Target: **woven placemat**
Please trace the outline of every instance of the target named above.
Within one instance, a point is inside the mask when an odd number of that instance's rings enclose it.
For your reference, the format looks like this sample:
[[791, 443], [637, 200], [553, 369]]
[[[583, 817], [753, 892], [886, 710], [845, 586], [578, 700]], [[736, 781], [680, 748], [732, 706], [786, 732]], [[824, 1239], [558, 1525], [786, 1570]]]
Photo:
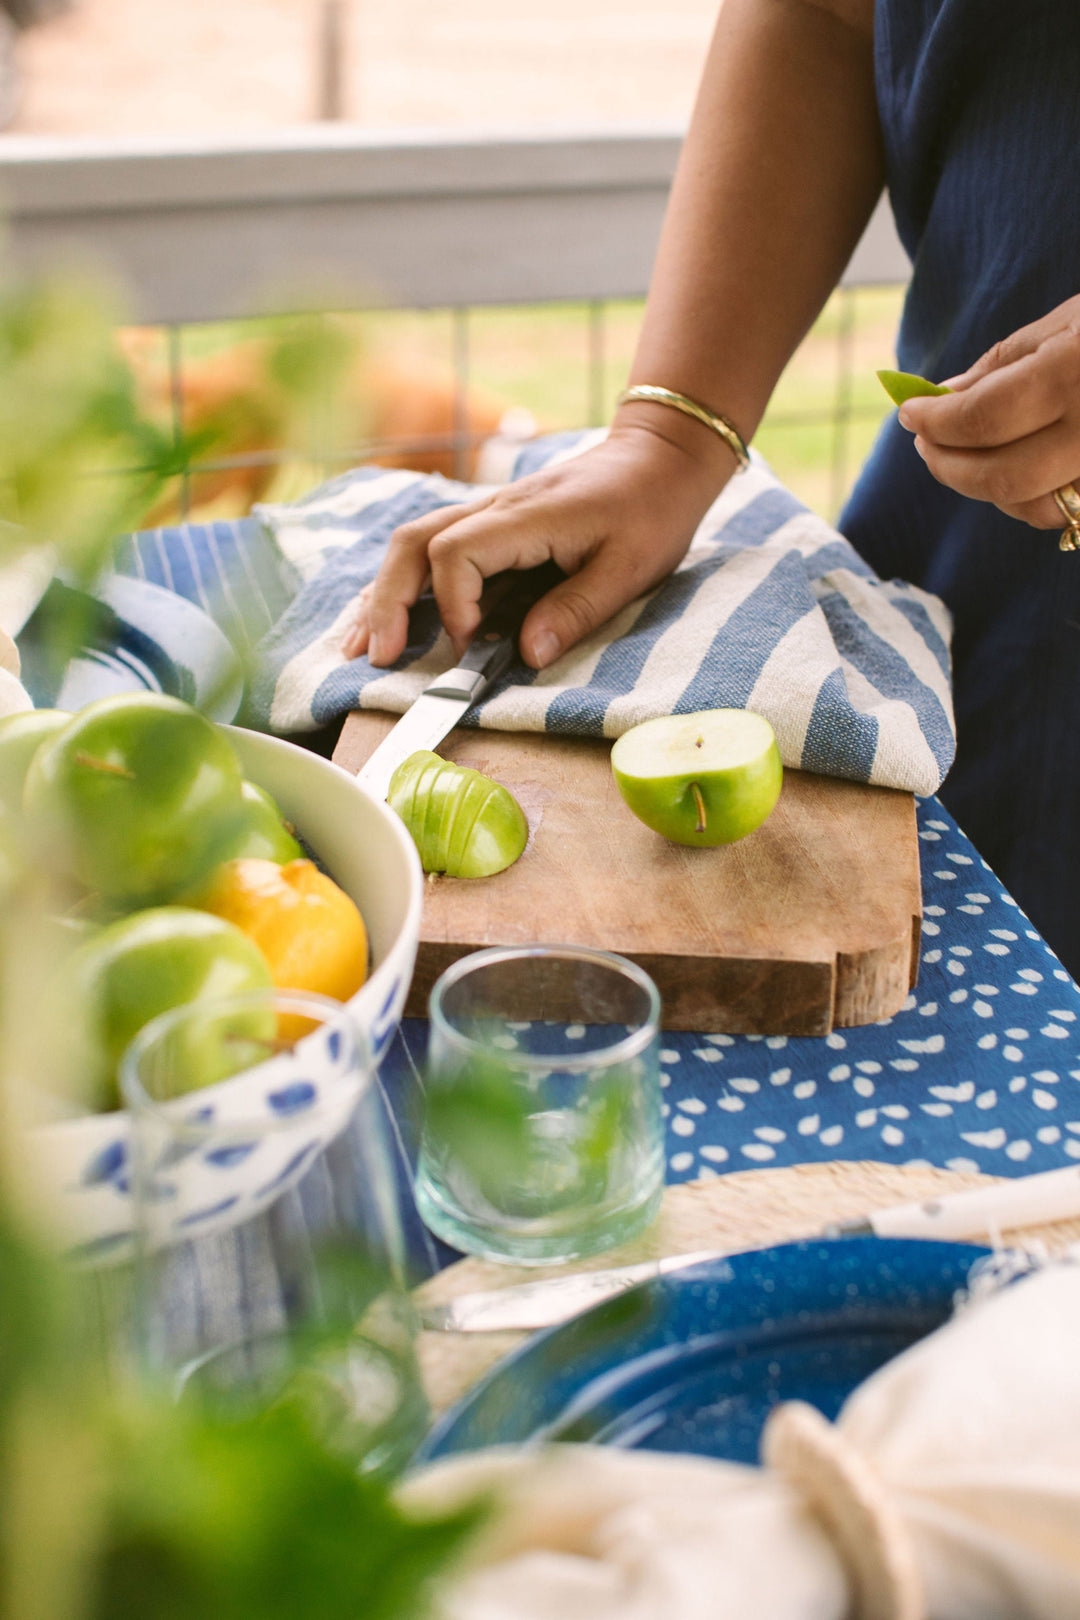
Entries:
[[[898, 1166], [870, 1161], [836, 1161], [785, 1168], [746, 1171], [668, 1187], [659, 1218], [638, 1241], [574, 1265], [539, 1269], [507, 1266], [470, 1258], [449, 1267], [424, 1284], [416, 1297], [428, 1303], [444, 1302], [472, 1290], [500, 1288], [520, 1282], [708, 1248], [730, 1254], [815, 1235], [831, 1222], [858, 1218], [869, 1210], [994, 1182], [997, 1178], [919, 1166]], [[454, 1402], [495, 1363], [525, 1339], [524, 1333], [460, 1334], [424, 1332], [419, 1341], [420, 1363], [433, 1412], [438, 1413]], [[1001, 1235], [1042, 1242], [1052, 1254], [1080, 1240], [1080, 1219]]]

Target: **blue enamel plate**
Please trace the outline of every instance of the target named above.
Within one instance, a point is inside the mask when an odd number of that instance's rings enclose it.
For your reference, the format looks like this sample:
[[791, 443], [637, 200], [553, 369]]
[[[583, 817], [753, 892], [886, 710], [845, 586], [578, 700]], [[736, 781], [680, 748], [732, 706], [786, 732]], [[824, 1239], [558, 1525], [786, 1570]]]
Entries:
[[423, 1447], [420, 1461], [498, 1444], [546, 1440], [576, 1441], [708, 1456], [755, 1464], [762, 1427], [771, 1408], [782, 1400], [802, 1399], [834, 1419], [847, 1395], [874, 1370], [946, 1321], [972, 1270], [991, 1251], [968, 1244], [862, 1237], [799, 1242], [713, 1261], [648, 1282], [560, 1326], [540, 1332], [498, 1365], [434, 1427]]

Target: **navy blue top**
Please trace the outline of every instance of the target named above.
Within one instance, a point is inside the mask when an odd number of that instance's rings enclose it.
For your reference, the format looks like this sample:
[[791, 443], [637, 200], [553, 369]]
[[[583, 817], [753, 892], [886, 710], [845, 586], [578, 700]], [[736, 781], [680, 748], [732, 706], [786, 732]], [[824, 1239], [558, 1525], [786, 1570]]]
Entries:
[[[889, 189], [899, 232], [914, 265], [897, 348], [901, 367], [938, 379], [963, 371], [995, 342], [1080, 292], [1080, 5], [1077, 0], [876, 0], [875, 68]], [[953, 612], [958, 756], [941, 795], [983, 854], [1076, 976], [1080, 970], [1080, 795], [1080, 556], [1059, 552], [1056, 531], [1039, 531], [945, 488], [932, 479], [894, 415], [886, 424], [842, 517], [840, 525], [880, 574], [908, 578], [941, 595]]]

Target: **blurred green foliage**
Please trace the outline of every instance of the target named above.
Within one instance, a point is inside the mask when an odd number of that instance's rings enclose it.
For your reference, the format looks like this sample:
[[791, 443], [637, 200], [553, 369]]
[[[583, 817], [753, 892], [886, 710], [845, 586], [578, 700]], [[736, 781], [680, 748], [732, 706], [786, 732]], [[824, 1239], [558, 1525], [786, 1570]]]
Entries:
[[[0, 824], [0, 1318], [0, 1618], [6, 1620], [417, 1620], [427, 1613], [430, 1578], [457, 1554], [476, 1520], [472, 1511], [420, 1522], [399, 1510], [389, 1481], [362, 1472], [363, 1458], [326, 1441], [326, 1404], [288, 1391], [247, 1410], [198, 1398], [182, 1399], [146, 1379], [123, 1350], [127, 1339], [105, 1329], [101, 1306], [106, 1284], [60, 1260], [41, 1233], [20, 1136], [29, 1086], [49, 1089], [49, 1033], [62, 1020], [44, 999], [48, 951], [34, 951], [44, 909], [21, 885], [12, 831]], [[117, 535], [137, 523], [164, 484], [212, 449], [216, 428], [194, 437], [145, 417], [113, 334], [118, 312], [107, 290], [88, 280], [44, 273], [32, 281], [0, 280], [0, 564], [42, 546], [75, 586], [91, 586]], [[312, 318], [289, 323], [267, 353], [267, 374], [302, 423], [325, 404], [348, 365], [347, 352], [332, 329]], [[341, 1340], [343, 1313], [361, 1312], [376, 1286], [370, 1279], [338, 1276], [327, 1332]], [[59, 654], [81, 627], [58, 620]]]
[[60, 273], [0, 282], [0, 563], [28, 547], [48, 542], [75, 583], [88, 584], [108, 559], [114, 538], [135, 526], [173, 480], [188, 475], [194, 465], [233, 447], [244, 424], [237, 420], [261, 396], [284, 442], [302, 447], [324, 441], [355, 354], [357, 333], [346, 324], [306, 313], [261, 324], [266, 338], [254, 384], [257, 393], [227, 401], [191, 432], [184, 429], [177, 410], [166, 421], [142, 406], [133, 373], [116, 340], [119, 313], [115, 297], [104, 283]]
[[117, 1434], [109, 1518], [97, 1566], [92, 1620], [191, 1620], [200, 1615], [220, 1620], [399, 1620], [424, 1613], [427, 1582], [458, 1549], [471, 1520], [467, 1515], [419, 1525], [399, 1512], [385, 1488], [367, 1479], [321, 1444], [295, 1407], [278, 1406], [256, 1418], [232, 1424], [204, 1414], [185, 1415], [160, 1405], [138, 1413]]
[[113, 332], [115, 311], [105, 290], [95, 283], [46, 274], [32, 281], [9, 282], [0, 287], [0, 514], [10, 526], [0, 533], [0, 543], [8, 553], [46, 542], [56, 546], [61, 561], [81, 579], [90, 579], [100, 566], [113, 537], [136, 520], [184, 455], [201, 453], [205, 446], [179, 444], [174, 436], [144, 419], [138, 409], [132, 377], [116, 347]]
[[[570, 1102], [555, 1095], [551, 1081], [530, 1085], [494, 1045], [463, 1067], [442, 1074], [428, 1067], [422, 1132], [439, 1160], [452, 1165], [496, 1209], [525, 1216], [558, 1208], [560, 1203], [578, 1207], [603, 1199], [614, 1151], [618, 1143], [632, 1140], [640, 1130], [638, 1088], [628, 1070], [618, 1065], [592, 1076], [587, 1094]], [[553, 1145], [550, 1126], [557, 1114], [563, 1121], [563, 1140]], [[484, 1029], [472, 1030], [472, 1039], [485, 1043]], [[553, 1163], [559, 1165], [562, 1179], [552, 1181]]]
[[92, 1326], [93, 1279], [62, 1271], [8, 1213], [0, 1225], [0, 1606], [6, 1620], [335, 1620], [416, 1620], [426, 1613], [430, 1581], [458, 1553], [478, 1518], [472, 1510], [429, 1520], [412, 1519], [398, 1508], [386, 1482], [357, 1472], [356, 1462], [325, 1443], [309, 1401], [284, 1395], [256, 1411], [172, 1395], [107, 1373], [106, 1348]]

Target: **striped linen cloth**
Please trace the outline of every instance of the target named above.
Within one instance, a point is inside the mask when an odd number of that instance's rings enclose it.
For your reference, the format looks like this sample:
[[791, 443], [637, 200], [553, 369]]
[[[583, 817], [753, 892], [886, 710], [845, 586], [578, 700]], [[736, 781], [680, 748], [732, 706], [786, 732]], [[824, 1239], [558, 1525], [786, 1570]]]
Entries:
[[143, 531], [121, 538], [113, 558], [113, 571], [178, 595], [202, 610], [224, 634], [249, 672], [260, 641], [275, 627], [303, 584], [266, 527], [255, 518], [248, 518], [189, 523]]
[[[610, 739], [648, 717], [725, 706], [748, 708], [772, 722], [784, 765], [927, 794], [937, 791], [956, 750], [949, 678], [949, 613], [938, 599], [906, 583], [880, 581], [841, 535], [797, 501], [756, 454], [750, 467], [733, 478], [707, 514], [682, 565], [673, 575], [539, 674], [518, 666], [472, 712], [465, 723], [505, 730], [548, 731]], [[323, 486], [293, 505], [255, 508], [304, 584], [261, 646], [249, 701], [259, 723], [282, 733], [314, 728], [355, 707], [402, 712], [454, 658], [430, 597], [413, 610], [409, 647], [389, 672], [341, 656], [340, 643], [356, 593], [374, 577], [396, 526], [441, 506], [472, 498], [479, 488], [407, 472], [362, 467]], [[556, 434], [530, 443], [516, 456], [514, 478], [581, 452], [600, 434]]]

